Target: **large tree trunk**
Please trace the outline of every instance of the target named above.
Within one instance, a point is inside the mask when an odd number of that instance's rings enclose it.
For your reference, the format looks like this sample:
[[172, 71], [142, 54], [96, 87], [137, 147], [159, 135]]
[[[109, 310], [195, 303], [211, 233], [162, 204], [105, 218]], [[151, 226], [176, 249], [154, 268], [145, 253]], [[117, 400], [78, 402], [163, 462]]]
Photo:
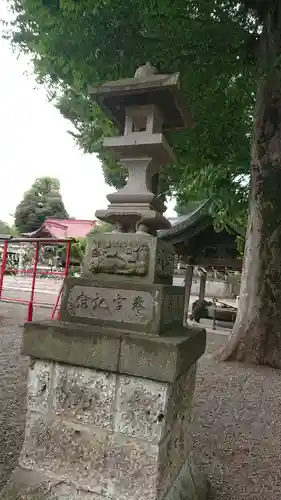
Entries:
[[281, 0], [268, 0], [269, 7], [264, 24], [261, 46], [262, 75], [259, 82], [257, 96], [255, 121], [252, 144], [252, 171], [250, 209], [241, 288], [237, 318], [228, 343], [218, 356], [223, 360], [237, 360], [281, 368]]

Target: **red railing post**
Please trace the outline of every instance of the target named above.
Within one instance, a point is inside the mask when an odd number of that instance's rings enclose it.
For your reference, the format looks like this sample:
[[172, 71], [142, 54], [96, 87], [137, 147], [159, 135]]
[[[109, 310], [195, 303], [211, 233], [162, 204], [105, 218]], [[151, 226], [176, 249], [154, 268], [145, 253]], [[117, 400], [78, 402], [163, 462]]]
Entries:
[[69, 268], [70, 256], [71, 245], [71, 241], [68, 241], [67, 244], [66, 250], [65, 267], [65, 271], [64, 276], [67, 277]]
[[[27, 321], [32, 321], [33, 317], [33, 309], [36, 304], [41, 305], [42, 303], [36, 303], [34, 300], [35, 294], [38, 262], [39, 260], [39, 253], [40, 245], [43, 244], [55, 245], [62, 244], [66, 245], [65, 263], [65, 267], [63, 271], [53, 272], [54, 271], [48, 272], [42, 271], [42, 275], [51, 276], [60, 276], [64, 278], [68, 275], [69, 271], [71, 243], [75, 241], [74, 239], [61, 239], [55, 240], [51, 238], [23, 238], [11, 237], [8, 239], [1, 237], [0, 239], [3, 243], [3, 249], [2, 260], [0, 264], [0, 300], [4, 300], [8, 302], [27, 304], [28, 308], [27, 317]], [[18, 244], [21, 243], [32, 243], [36, 245], [35, 252], [35, 257], [34, 264], [32, 269], [13, 269], [21, 275], [23, 274], [29, 276], [32, 274], [32, 282], [29, 300], [6, 297], [3, 291], [3, 282], [7, 264], [8, 247], [8, 243]], [[51, 317], [53, 318], [57, 309], [60, 300], [63, 287], [61, 285], [55, 305], [53, 308]], [[59, 311], [58, 313], [58, 320], [59, 318]]]
[[[61, 296], [63, 287], [63, 284], [60, 288], [59, 293], [57, 297], [56, 301], [53, 307], [51, 315], [51, 319], [53, 320], [55, 316], [55, 313], [57, 309]], [[60, 317], [60, 315], [58, 310], [57, 318], [59, 321]]]
[[[71, 245], [71, 241], [68, 241], [67, 244], [66, 250], [65, 267], [64, 274], [64, 278], [67, 277], [69, 268], [70, 255]], [[63, 283], [62, 283], [57, 299], [52, 310], [51, 317], [51, 319], [54, 319], [55, 313], [57, 309], [61, 296], [63, 287]], [[59, 321], [60, 317], [60, 313], [58, 310], [57, 318]]]
[[3, 250], [1, 266], [0, 271], [0, 300], [2, 296], [3, 283], [6, 265], [8, 248], [8, 240], [5, 240], [4, 242], [4, 246]]
[[39, 242], [37, 241], [36, 243], [35, 252], [32, 281], [31, 288], [31, 292], [29, 301], [28, 305], [27, 322], [32, 321], [33, 315], [33, 306], [35, 290], [36, 278], [37, 269], [39, 254]]

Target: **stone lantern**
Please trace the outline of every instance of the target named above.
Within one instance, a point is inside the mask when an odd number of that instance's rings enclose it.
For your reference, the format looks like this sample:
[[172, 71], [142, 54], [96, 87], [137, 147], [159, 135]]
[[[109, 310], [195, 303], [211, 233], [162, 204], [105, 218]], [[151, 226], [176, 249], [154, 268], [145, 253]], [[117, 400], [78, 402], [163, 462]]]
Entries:
[[141, 231], [155, 235], [157, 230], [169, 227], [169, 223], [163, 214], [166, 208], [153, 191], [152, 186], [153, 177], [159, 173], [160, 167], [169, 164], [176, 163], [176, 157], [165, 136], [165, 132], [174, 129], [180, 130], [193, 124], [186, 108], [179, 87], [179, 74], [165, 75], [157, 74], [155, 68], [148, 63], [136, 71], [135, 77], [103, 84], [90, 89], [90, 95], [109, 116], [120, 130], [121, 135], [104, 139], [104, 147], [115, 155], [128, 171], [128, 178], [126, 186], [118, 191], [108, 196], [110, 204], [107, 210], [97, 212], [97, 217], [105, 221], [117, 224], [118, 228], [121, 232], [137, 232]]
[[98, 212], [98, 218], [116, 225], [115, 232], [90, 236], [81, 278], [66, 278], [64, 285], [59, 321], [46, 321], [27, 323], [24, 330], [23, 353], [31, 357], [28, 384], [28, 407], [25, 439], [18, 467], [1, 496], [3, 500], [20, 498], [77, 500], [206, 500], [208, 492], [208, 483], [196, 467], [191, 449], [191, 407], [196, 375], [196, 361], [205, 351], [206, 331], [183, 326], [184, 289], [172, 286], [175, 253], [169, 244], [157, 239], [157, 230], [170, 225], [163, 215], [165, 208], [152, 184], [161, 166], [177, 161], [165, 135], [166, 131], [191, 126], [192, 122], [185, 108], [179, 85], [179, 75], [160, 75], [149, 63], [137, 70], [135, 77], [92, 87], [90, 94], [116, 124], [122, 135], [105, 139], [104, 147], [113, 152], [128, 169], [128, 181], [123, 189], [108, 196], [109, 204], [107, 210]]

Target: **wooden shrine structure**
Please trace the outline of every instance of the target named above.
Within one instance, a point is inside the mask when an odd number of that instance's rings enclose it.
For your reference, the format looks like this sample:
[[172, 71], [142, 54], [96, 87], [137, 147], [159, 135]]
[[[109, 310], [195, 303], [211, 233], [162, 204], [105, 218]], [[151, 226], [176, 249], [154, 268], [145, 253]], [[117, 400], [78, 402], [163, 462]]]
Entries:
[[[205, 271], [211, 270], [215, 268], [221, 270], [230, 269], [236, 271], [241, 271], [243, 260], [237, 249], [237, 237], [245, 238], [245, 233], [243, 229], [234, 227], [229, 225], [220, 231], [215, 230], [214, 220], [210, 213], [210, 206], [213, 200], [209, 199], [200, 204], [186, 215], [180, 217], [173, 223], [172, 227], [158, 232], [158, 237], [163, 240], [173, 244], [176, 252], [182, 261], [186, 263], [185, 284], [185, 297], [184, 324], [187, 320], [194, 266], [198, 266]], [[200, 284], [199, 299], [204, 301], [207, 276], [207, 272], [202, 272], [200, 280]]]

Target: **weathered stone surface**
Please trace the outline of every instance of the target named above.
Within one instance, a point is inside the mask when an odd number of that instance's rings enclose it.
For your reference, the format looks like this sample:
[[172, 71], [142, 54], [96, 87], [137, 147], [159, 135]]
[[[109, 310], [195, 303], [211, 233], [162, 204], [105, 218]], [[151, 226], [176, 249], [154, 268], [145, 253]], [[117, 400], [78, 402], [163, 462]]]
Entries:
[[164, 326], [166, 330], [167, 325], [171, 325], [174, 323], [178, 322], [180, 317], [182, 323], [184, 303], [184, 290], [182, 289], [179, 290], [179, 287], [176, 287], [178, 293], [173, 293], [165, 294], [163, 300], [163, 304], [161, 314], [161, 321]]
[[89, 261], [85, 267], [85, 275], [89, 275], [101, 273], [106, 275], [121, 276], [134, 276], [138, 278], [148, 274], [149, 266], [149, 248], [147, 240], [141, 240], [133, 234], [129, 236], [121, 234], [121, 238], [117, 233], [103, 235], [99, 237], [93, 236], [91, 243], [88, 239], [88, 251], [87, 256]]
[[[198, 469], [194, 470], [194, 460], [193, 455], [191, 452], [183, 465], [176, 479], [171, 487], [166, 494], [163, 500], [208, 500], [210, 492], [210, 485], [207, 479], [203, 473]], [[200, 485], [200, 490], [197, 489], [198, 485]]]
[[82, 489], [81, 488], [77, 489], [74, 485], [70, 485], [66, 483], [59, 482], [59, 483], [52, 486], [51, 491], [52, 495], [54, 495], [56, 500], [104, 500], [104, 496], [97, 495]]
[[71, 317], [78, 317], [80, 321], [87, 320], [92, 320], [93, 324], [97, 324], [101, 320], [111, 323], [114, 319], [114, 324], [120, 323], [125, 324], [149, 325], [152, 323], [154, 314], [153, 302], [154, 298], [150, 292], [146, 291], [142, 291], [128, 290], [120, 288], [110, 288], [90, 286], [85, 287], [82, 285], [75, 285], [69, 290], [68, 300], [66, 306], [66, 314]]
[[[72, 481], [80, 488], [87, 489], [97, 494], [122, 500], [129, 498], [134, 484], [134, 498], [141, 498], [141, 493], [147, 487], [146, 496], [152, 500], [161, 499], [175, 479], [190, 450], [190, 416], [191, 394], [194, 386], [195, 366], [193, 366], [173, 383], [161, 382], [136, 377], [113, 374], [55, 364], [53, 380], [53, 409], [58, 417], [54, 419], [53, 413], [46, 415], [30, 412], [27, 419], [26, 436], [20, 460], [21, 466], [27, 469], [33, 469], [62, 478], [63, 481]], [[155, 480], [147, 481], [148, 465], [151, 476]]]
[[157, 478], [157, 470], [158, 446], [136, 439], [125, 436], [114, 434], [112, 446], [110, 453], [112, 454], [108, 463], [111, 470], [110, 479], [106, 495], [114, 500], [142, 500], [145, 498], [148, 500], [156, 500], [156, 492], [155, 485]]
[[[28, 411], [26, 417], [25, 437], [25, 440], [28, 441], [30, 437], [32, 430], [36, 424], [36, 422], [42, 418], [42, 414], [36, 411]], [[22, 447], [21, 454], [23, 453], [23, 449]]]
[[73, 482], [77, 487], [117, 500], [128, 500], [132, 498], [141, 500], [144, 496], [150, 500], [155, 500], [155, 481], [157, 469], [158, 446], [147, 443], [142, 440], [138, 440], [98, 429], [89, 431], [80, 426], [75, 428], [61, 421], [51, 421], [41, 418], [36, 420], [28, 438], [24, 444], [21, 460], [21, 467], [28, 469], [34, 469], [47, 475], [49, 474], [60, 477], [62, 481]]
[[154, 442], [160, 442], [165, 436], [174, 426], [177, 421], [181, 422], [184, 419], [189, 422], [191, 411], [191, 404], [192, 394], [189, 392], [194, 389], [196, 373], [195, 364], [175, 382], [172, 384], [154, 381], [142, 378], [129, 376], [118, 376], [116, 390], [116, 403], [114, 419], [114, 430], [120, 433]]
[[18, 467], [12, 474], [10, 479], [3, 491], [1, 493], [1, 500], [41, 500], [46, 499], [51, 500], [55, 500], [55, 497], [49, 494], [51, 487], [52, 482], [48, 477], [32, 471], [26, 471]]
[[56, 414], [60, 416], [64, 419], [97, 426], [101, 428], [112, 428], [113, 404], [115, 393], [116, 375], [111, 373], [80, 368], [57, 364], [55, 368], [54, 387], [53, 406]]
[[211, 486], [205, 474], [203, 474], [197, 461], [194, 455], [194, 453], [190, 453], [188, 458], [189, 466], [190, 473], [192, 477], [197, 496], [196, 498], [199, 500], [206, 500], [206, 497], [209, 498], [208, 493], [211, 493]]
[[132, 331], [157, 334], [164, 334], [168, 329], [181, 327], [183, 320], [184, 288], [166, 285], [144, 284], [129, 282], [122, 282], [122, 287], [119, 283], [109, 282], [105, 283], [100, 281], [86, 278], [70, 278], [65, 279], [60, 313], [61, 321], [77, 322], [95, 325], [101, 324], [110, 328], [127, 329]]
[[176, 330], [160, 336], [133, 334], [129, 332], [100, 326], [93, 326], [53, 321], [27, 323], [25, 326], [22, 353], [43, 360], [52, 360], [68, 364], [134, 375], [161, 381], [173, 382], [192, 365], [204, 353], [206, 342], [206, 333], [204, 329], [195, 329], [182, 327]]
[[1, 493], [1, 500], [102, 500], [105, 498], [82, 489], [77, 489], [74, 484], [70, 485], [59, 480], [50, 479], [49, 477], [37, 472], [23, 470], [22, 468], [18, 467], [13, 473], [7, 485]]
[[[61, 483], [54, 485], [50, 483], [47, 497], [41, 485], [39, 500], [44, 498], [55, 500], [59, 498], [76, 500], [83, 493], [85, 499], [96, 500], [110, 499], [115, 500], [162, 500], [173, 485], [190, 452], [190, 409], [195, 379], [196, 368], [194, 363], [187, 369], [188, 361], [182, 374], [177, 373], [178, 362], [182, 357], [177, 350], [193, 347], [196, 353], [196, 340], [203, 340], [196, 329], [196, 335], [190, 337], [144, 337], [139, 334], [140, 345], [145, 346], [144, 359], [152, 351], [166, 352], [166, 361], [174, 347], [173, 375], [170, 381], [152, 380], [147, 377], [149, 370], [145, 370], [142, 377], [120, 374], [121, 357], [115, 373], [52, 363], [35, 362], [33, 366], [36, 374], [49, 373], [50, 385], [48, 403], [51, 412], [45, 413], [44, 403], [42, 412], [30, 409], [27, 420], [25, 441], [20, 459], [20, 466], [27, 470], [34, 470], [51, 477], [59, 478]], [[119, 337], [119, 350], [124, 340], [137, 340], [137, 335], [125, 334]], [[37, 382], [31, 385], [32, 395], [38, 397], [33, 387], [41, 387]], [[164, 367], [163, 360], [158, 365], [160, 377]], [[200, 500], [205, 500], [203, 485], [200, 491]], [[167, 350], [162, 351], [163, 344]], [[33, 375], [33, 381], [38, 379]]]
[[170, 430], [176, 421], [181, 419], [184, 415], [185, 419], [190, 419], [191, 415], [192, 401], [194, 393], [196, 378], [196, 362], [191, 367], [178, 378], [173, 384], [169, 385], [167, 396], [166, 410], [166, 414], [165, 419], [166, 423], [164, 433], [165, 434]]
[[99, 493], [103, 490], [105, 480], [107, 480], [102, 473], [105, 468], [106, 456], [109, 451], [109, 439], [110, 435], [105, 431], [98, 429], [93, 433], [84, 428], [67, 425], [65, 422], [40, 418], [35, 421], [28, 437], [25, 441], [21, 455], [20, 464], [23, 468], [37, 470], [47, 475], [51, 473], [65, 481], [71, 481], [85, 489]]
[[120, 433], [141, 438], [150, 441], [160, 441], [165, 423], [165, 413], [168, 384], [140, 378], [127, 376], [119, 376], [117, 388], [114, 430]]
[[40, 359], [57, 361], [70, 364], [113, 371], [117, 371], [118, 364], [121, 332], [114, 330], [96, 328], [86, 325], [67, 323], [59, 321], [26, 322], [23, 337], [22, 354]]
[[[38, 472], [28, 471], [18, 467], [13, 473], [7, 485], [1, 493], [1, 500], [104, 500], [111, 497], [104, 496], [93, 493], [82, 488], [77, 488], [75, 484], [53, 479], [48, 476]], [[205, 476], [195, 467], [192, 454], [189, 454], [188, 458], [183, 465], [176, 479], [163, 498], [163, 500], [206, 500], [209, 498], [210, 486]]]
[[134, 233], [108, 233], [110, 234], [94, 235], [88, 237], [87, 251], [85, 257], [82, 268], [83, 276], [88, 277], [101, 279], [105, 281], [125, 281], [152, 284], [172, 284], [172, 280], [174, 268], [174, 250], [172, 246], [148, 234]]
[[198, 500], [197, 497], [196, 490], [194, 485], [193, 478], [191, 475], [189, 467], [189, 463], [188, 459], [187, 459], [175, 481], [170, 488], [162, 500]]
[[163, 131], [174, 129], [180, 130], [195, 125], [186, 106], [182, 95], [179, 91], [180, 77], [180, 73], [168, 74], [159, 74], [156, 69], [152, 70], [152, 66], [149, 62], [137, 69], [135, 77], [107, 82], [101, 85], [100, 82], [90, 87], [89, 92], [91, 97], [107, 114], [114, 122], [123, 134], [126, 116], [125, 110], [133, 104], [138, 105], [140, 97], [142, 97], [142, 102], [153, 103], [160, 113], [163, 118]]
[[[72, 482], [79, 488], [116, 500], [142, 499], [144, 495], [150, 500], [161, 500], [176, 478], [190, 451], [190, 413], [189, 408], [171, 423], [167, 426], [167, 404], [174, 405], [174, 411], [178, 406], [178, 397], [173, 399], [170, 384], [160, 384], [152, 381], [120, 376], [117, 385], [115, 424], [115, 432], [98, 427], [90, 427], [74, 423], [75, 417], [70, 422], [38, 414], [29, 414], [26, 436], [19, 464], [27, 470], [36, 470], [47, 475], [58, 477], [64, 482]], [[127, 397], [128, 391], [124, 388], [130, 384], [131, 399]], [[161, 441], [161, 435], [165, 434], [165, 427], [169, 431]], [[176, 384], [183, 387], [183, 382], [177, 380]]]
[[158, 495], [161, 499], [171, 486], [175, 480], [190, 451], [191, 446], [190, 423], [190, 413], [188, 410], [186, 414], [182, 414], [180, 419], [175, 422], [171, 430], [160, 444], [158, 461], [159, 465], [158, 488]]
[[120, 354], [119, 370], [120, 372], [153, 379], [165, 381], [174, 381], [177, 377], [177, 359], [178, 353], [177, 349], [180, 346], [166, 340], [166, 337], [142, 337], [130, 336], [123, 337]]
[[50, 389], [51, 372], [53, 364], [50, 362], [38, 361], [34, 361], [30, 365], [28, 380], [27, 401], [27, 405], [28, 411], [35, 410], [41, 412], [46, 412], [48, 409], [48, 403], [49, 399]]
[[134, 335], [130, 335], [122, 337], [122, 342], [120, 354], [119, 369], [120, 372], [142, 377], [154, 379], [161, 381], [173, 382], [183, 373], [187, 371], [205, 351], [206, 341], [206, 331], [198, 329], [194, 330], [182, 327], [179, 331], [175, 332], [175, 336], [149, 336], [145, 337]]

